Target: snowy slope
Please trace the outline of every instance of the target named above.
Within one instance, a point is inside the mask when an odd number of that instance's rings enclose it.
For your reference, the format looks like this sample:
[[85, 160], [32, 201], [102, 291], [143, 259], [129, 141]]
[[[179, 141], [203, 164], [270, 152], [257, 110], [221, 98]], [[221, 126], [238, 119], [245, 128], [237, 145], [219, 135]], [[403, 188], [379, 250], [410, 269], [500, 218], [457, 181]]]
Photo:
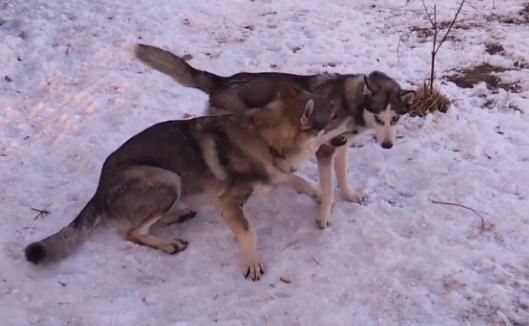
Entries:
[[[121, 46], [128, 42], [139, 41], [165, 47], [180, 55], [191, 54], [193, 65], [222, 74], [249, 71], [273, 70], [297, 73], [332, 72], [366, 72], [375, 68], [387, 72], [405, 87], [416, 85], [429, 74], [429, 45], [412, 34], [402, 37], [411, 25], [428, 26], [420, 1], [333, 0], [189, 1], [16, 0], [0, 5], [0, 183], [0, 321], [9, 326], [40, 325], [168, 325], [321, 325], [325, 326], [462, 325], [529, 325], [529, 190], [528, 81], [520, 82], [525, 92], [491, 94], [483, 85], [464, 90], [449, 82], [440, 87], [456, 101], [448, 113], [406, 119], [398, 131], [402, 137], [391, 151], [381, 149], [366, 136], [364, 146], [349, 150], [349, 180], [353, 187], [369, 196], [366, 206], [348, 203], [337, 197], [331, 228], [322, 232], [313, 225], [316, 207], [310, 199], [283, 188], [251, 201], [246, 211], [258, 235], [258, 248], [265, 264], [266, 276], [259, 282], [244, 281], [238, 262], [239, 245], [212, 208], [206, 208], [191, 222], [162, 231], [167, 235], [177, 232], [190, 241], [189, 249], [175, 256], [134, 245], [105, 229], [95, 233], [76, 253], [59, 265], [38, 268], [23, 260], [23, 246], [57, 231], [71, 220], [95, 191], [99, 171], [105, 157], [130, 136], [156, 122], [201, 113], [207, 96], [198, 91], [181, 87], [170, 79], [135, 62]], [[514, 61], [529, 61], [529, 27], [486, 20], [493, 11], [493, 1], [473, 1], [464, 10], [464, 19], [484, 26], [457, 30], [457, 40], [445, 43], [438, 56], [438, 75], [485, 61], [512, 66]], [[519, 11], [524, 1], [506, 0], [495, 2], [494, 13], [507, 16]], [[492, 40], [502, 41], [508, 56], [485, 54], [484, 42]], [[439, 19], [448, 19], [457, 7], [455, 0], [438, 2]], [[313, 160], [306, 163], [300, 173], [317, 183], [317, 169]], [[507, 82], [527, 78], [527, 69], [502, 73]], [[479, 210], [484, 219], [461, 207], [432, 203], [433, 200], [457, 203]], [[35, 219], [36, 211], [50, 205], [50, 214]], [[291, 279], [291, 283], [280, 282], [280, 277]]]

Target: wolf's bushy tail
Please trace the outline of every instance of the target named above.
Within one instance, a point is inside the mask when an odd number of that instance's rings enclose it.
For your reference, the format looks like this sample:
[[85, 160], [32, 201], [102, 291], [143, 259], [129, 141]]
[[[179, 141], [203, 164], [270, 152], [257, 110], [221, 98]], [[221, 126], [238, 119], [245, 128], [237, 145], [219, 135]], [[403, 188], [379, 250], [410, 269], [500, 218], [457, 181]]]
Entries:
[[183, 86], [197, 88], [210, 95], [215, 87], [215, 83], [223, 78], [210, 72], [199, 70], [189, 65], [186, 61], [169, 51], [167, 51], [155, 46], [138, 43], [129, 45], [129, 52], [136, 58], [146, 65], [171, 77]]
[[91, 232], [100, 222], [100, 215], [95, 204], [95, 199], [92, 198], [73, 221], [68, 225], [55, 234], [48, 237], [40, 241], [29, 244], [25, 249], [25, 256], [27, 260], [35, 264], [57, 261], [67, 257], [85, 241]]

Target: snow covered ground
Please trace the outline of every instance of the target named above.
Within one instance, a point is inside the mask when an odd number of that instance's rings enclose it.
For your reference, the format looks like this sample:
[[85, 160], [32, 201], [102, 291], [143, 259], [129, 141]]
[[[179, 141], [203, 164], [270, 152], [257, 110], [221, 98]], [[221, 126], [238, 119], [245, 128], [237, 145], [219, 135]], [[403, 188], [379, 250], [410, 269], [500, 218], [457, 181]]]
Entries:
[[[203, 0], [199, 1], [3, 0], [0, 5], [0, 189], [0, 321], [5, 326], [42, 325], [149, 325], [153, 326], [214, 325], [322, 325], [326, 326], [461, 325], [529, 326], [529, 157], [527, 68], [500, 73], [505, 82], [521, 80], [522, 93], [490, 92], [482, 84], [467, 90], [447, 82], [440, 86], [456, 102], [447, 114], [434, 114], [424, 118], [406, 118], [399, 130], [400, 138], [393, 150], [384, 150], [365, 137], [362, 147], [349, 150], [349, 183], [368, 196], [367, 205], [350, 204], [337, 197], [331, 228], [320, 232], [313, 222], [316, 207], [311, 199], [284, 188], [252, 200], [246, 209], [259, 239], [258, 248], [265, 262], [266, 276], [259, 283], [244, 280], [238, 261], [239, 247], [229, 229], [216, 217], [212, 208], [204, 208], [193, 221], [162, 231], [167, 235], [178, 232], [191, 241], [188, 250], [174, 256], [128, 243], [109, 230], [97, 231], [78, 251], [59, 265], [36, 268], [23, 259], [24, 245], [54, 233], [70, 221], [95, 191], [99, 171], [105, 157], [130, 136], [155, 122], [201, 113], [207, 97], [199, 91], [183, 88], [167, 77], [135, 62], [121, 46], [127, 42], [142, 41], [194, 56], [191, 64], [223, 75], [242, 71], [278, 70], [292, 73], [385, 71], [406, 87], [413, 87], [429, 74], [430, 42], [423, 42], [415, 33], [404, 35], [410, 26], [429, 27], [420, 1], [391, 0], [385, 1]], [[464, 7], [463, 21], [475, 23], [472, 28], [459, 28], [438, 53], [438, 78], [455, 69], [487, 62], [513, 68], [515, 61], [529, 63], [529, 27], [486, 18], [494, 13], [502, 17], [516, 17], [524, 1], [474, 1]], [[437, 2], [439, 21], [450, 18], [459, 4], [452, 0]], [[487, 55], [484, 43], [498, 41], [505, 47], [505, 54]], [[317, 183], [317, 168], [312, 160], [301, 169], [301, 174]], [[457, 203], [479, 210], [484, 220], [466, 208], [435, 203], [431, 200]], [[38, 218], [32, 208], [41, 209], [49, 205], [50, 214]]]

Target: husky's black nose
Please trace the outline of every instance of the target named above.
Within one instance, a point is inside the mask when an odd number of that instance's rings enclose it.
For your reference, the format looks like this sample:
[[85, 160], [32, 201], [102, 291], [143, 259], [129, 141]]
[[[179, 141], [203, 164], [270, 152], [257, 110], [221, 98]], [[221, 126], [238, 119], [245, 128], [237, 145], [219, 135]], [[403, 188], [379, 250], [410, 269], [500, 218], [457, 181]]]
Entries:
[[393, 143], [388, 141], [383, 141], [385, 142], [382, 142], [381, 146], [383, 147], [381, 148], [387, 149], [391, 149], [393, 147]]

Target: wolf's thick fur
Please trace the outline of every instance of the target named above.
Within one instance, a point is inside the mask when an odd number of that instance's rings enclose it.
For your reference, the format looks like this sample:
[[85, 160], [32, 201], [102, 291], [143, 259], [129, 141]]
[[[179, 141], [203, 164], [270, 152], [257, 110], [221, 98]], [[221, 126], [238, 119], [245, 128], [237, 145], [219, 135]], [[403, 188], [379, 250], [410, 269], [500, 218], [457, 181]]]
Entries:
[[308, 142], [321, 136], [332, 120], [333, 106], [327, 99], [306, 93], [285, 95], [282, 91], [282, 98], [269, 104], [266, 108], [248, 110], [242, 113], [199, 117], [187, 120], [168, 121], [156, 124], [133, 136], [107, 157], [102, 168], [96, 192], [74, 221], [54, 235], [28, 245], [25, 250], [26, 259], [36, 264], [55, 261], [66, 257], [87, 238], [90, 232], [102, 221], [107, 222], [128, 240], [173, 254], [186, 249], [188, 241], [177, 237], [169, 240], [159, 239], [149, 234], [150, 227], [157, 222], [166, 225], [190, 217], [186, 205], [214, 204], [219, 208], [222, 218], [234, 233], [243, 250], [245, 262], [245, 276], [255, 280], [259, 279], [263, 273], [262, 265], [256, 256], [256, 237], [243, 211], [243, 206], [249, 197], [264, 186], [284, 185], [289, 186], [318, 200], [319, 192], [303, 179], [291, 173], [285, 173], [276, 166], [276, 161], [296, 156], [306, 147]]
[[[322, 144], [317, 153], [320, 183], [323, 201], [316, 219], [318, 226], [324, 228], [330, 224], [329, 216], [334, 196], [331, 166], [334, 168], [339, 188], [347, 201], [360, 202], [365, 200], [364, 195], [350, 189], [347, 180], [347, 150], [358, 135], [367, 131], [375, 131], [378, 142], [385, 149], [391, 148], [396, 140], [396, 128], [401, 116], [408, 113], [416, 91], [403, 89], [394, 79], [379, 71], [374, 71], [368, 74], [340, 74], [298, 75], [275, 72], [260, 72], [252, 73], [242, 72], [226, 77], [219, 76], [209, 72], [196, 69], [175, 54], [155, 46], [143, 44], [130, 45], [130, 52], [139, 60], [150, 67], [170, 76], [183, 86], [194, 87], [200, 89], [209, 95], [207, 114], [216, 114], [243, 111], [253, 107], [262, 107], [276, 98], [279, 90], [285, 83], [323, 96], [336, 103], [336, 120], [343, 121], [348, 118], [352, 118], [352, 122], [348, 124], [348, 130], [342, 135], [345, 139], [340, 147]], [[311, 154], [307, 152], [305, 156], [298, 156], [297, 162], [290, 162], [293, 170]], [[283, 165], [290, 164], [284, 160]]]

